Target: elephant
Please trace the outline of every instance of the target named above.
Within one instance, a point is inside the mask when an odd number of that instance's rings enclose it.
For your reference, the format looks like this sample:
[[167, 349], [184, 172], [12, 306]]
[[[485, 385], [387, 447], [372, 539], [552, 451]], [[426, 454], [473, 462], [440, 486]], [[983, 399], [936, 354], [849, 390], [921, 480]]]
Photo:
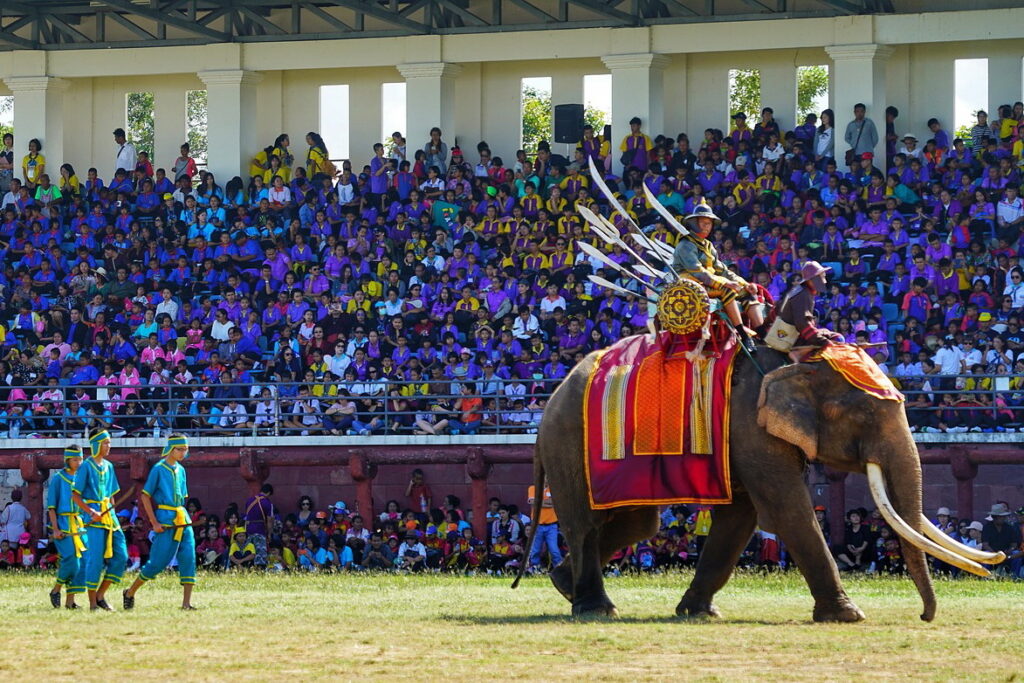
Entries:
[[[757, 525], [780, 536], [804, 578], [814, 599], [813, 620], [819, 622], [855, 622], [866, 618], [843, 589], [837, 567], [816, 520], [804, 475], [808, 460], [852, 473], [867, 473], [875, 501], [903, 542], [906, 567], [923, 603], [922, 620], [931, 621], [936, 614], [936, 599], [923, 550], [976, 574], [988, 573], [976, 561], [999, 562], [998, 556], [966, 547], [939, 533], [922, 514], [922, 476], [918, 452], [901, 402], [881, 399], [849, 383], [826, 362], [789, 364], [785, 355], [760, 345], [756, 361], [738, 354], [733, 368], [729, 433], [733, 502], [713, 507], [711, 529], [700, 554], [693, 579], [675, 609], [677, 616], [720, 616], [712, 598], [724, 586]], [[605, 591], [602, 569], [617, 550], [654, 535], [659, 529], [659, 510], [655, 505], [596, 510], [590, 506], [584, 468], [583, 405], [588, 378], [600, 352], [593, 352], [578, 363], [551, 395], [536, 438], [533, 479], [539, 492], [546, 483], [570, 552], [549, 576], [556, 589], [572, 604], [572, 615], [616, 616], [617, 610]], [[538, 517], [539, 495], [532, 516]]]

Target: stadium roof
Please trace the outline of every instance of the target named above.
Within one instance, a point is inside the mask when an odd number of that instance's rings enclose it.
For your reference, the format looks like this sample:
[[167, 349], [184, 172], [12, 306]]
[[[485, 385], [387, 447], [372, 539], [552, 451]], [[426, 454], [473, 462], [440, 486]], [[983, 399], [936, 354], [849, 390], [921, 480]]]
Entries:
[[378, 36], [462, 33], [569, 28], [646, 26], [655, 24], [847, 15], [894, 12], [892, 0], [324, 0], [223, 0], [0, 0], [0, 50], [52, 50], [220, 43], [351, 38]]

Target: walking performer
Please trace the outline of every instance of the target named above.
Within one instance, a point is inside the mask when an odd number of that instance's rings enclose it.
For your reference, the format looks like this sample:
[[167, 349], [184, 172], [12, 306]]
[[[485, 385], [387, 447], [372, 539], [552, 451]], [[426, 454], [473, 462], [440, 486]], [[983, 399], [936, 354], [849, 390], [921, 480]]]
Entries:
[[85, 585], [88, 593], [91, 610], [113, 611], [104, 598], [109, 587], [120, 583], [127, 561], [127, 545], [114, 509], [114, 497], [120, 490], [112, 464], [106, 458], [110, 448], [110, 434], [103, 429], [90, 438], [91, 457], [87, 459], [77, 471], [72, 491], [74, 501], [88, 518], [85, 557]]
[[188, 495], [185, 469], [180, 463], [189, 456], [187, 436], [179, 433], [169, 435], [162, 453], [163, 458], [151, 469], [142, 493], [141, 501], [143, 509], [152, 526], [155, 536], [148, 561], [131, 587], [123, 592], [123, 606], [126, 611], [134, 608], [135, 595], [144, 583], [153, 579], [176, 557], [179, 580], [183, 588], [182, 610], [192, 610], [191, 597], [196, 575], [196, 548], [191, 519], [184, 506]]
[[47, 509], [56, 547], [60, 557], [56, 583], [49, 595], [53, 608], [60, 608], [61, 586], [66, 588], [65, 608], [78, 609], [74, 596], [85, 592], [85, 563], [83, 559], [85, 548], [85, 532], [80, 519], [80, 512], [73, 499], [72, 491], [76, 474], [82, 464], [82, 451], [79, 445], [68, 445], [64, 450], [65, 468], [59, 471], [49, 487], [47, 497]]
[[702, 202], [684, 220], [689, 232], [680, 239], [674, 251], [672, 268], [682, 277], [693, 280], [704, 286], [710, 298], [719, 299], [730, 321], [737, 331], [742, 344], [752, 353], [756, 351], [752, 338], [753, 332], [745, 327], [741, 309], [741, 302], [746, 309], [748, 324], [755, 329], [763, 324], [756, 296], [758, 292], [756, 287], [728, 269], [719, 259], [716, 249], [708, 238], [714, 227], [720, 224], [721, 220], [706, 203]]

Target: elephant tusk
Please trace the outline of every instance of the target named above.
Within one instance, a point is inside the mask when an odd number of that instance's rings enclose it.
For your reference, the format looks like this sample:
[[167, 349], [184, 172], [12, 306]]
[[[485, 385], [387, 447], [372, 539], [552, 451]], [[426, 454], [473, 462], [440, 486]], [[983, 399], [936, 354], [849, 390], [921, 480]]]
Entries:
[[982, 577], [990, 576], [990, 572], [979, 564], [950, 551], [923, 536], [915, 530], [897, 514], [888, 497], [886, 490], [883, 472], [878, 464], [869, 462], [866, 466], [866, 471], [871, 494], [883, 517], [900, 537], [919, 549], [946, 563]]
[[968, 559], [989, 564], [998, 564], [1006, 560], [1006, 555], [1002, 552], [991, 552], [983, 551], [977, 548], [964, 545], [936, 528], [923, 514], [922, 520], [925, 536], [947, 549]]

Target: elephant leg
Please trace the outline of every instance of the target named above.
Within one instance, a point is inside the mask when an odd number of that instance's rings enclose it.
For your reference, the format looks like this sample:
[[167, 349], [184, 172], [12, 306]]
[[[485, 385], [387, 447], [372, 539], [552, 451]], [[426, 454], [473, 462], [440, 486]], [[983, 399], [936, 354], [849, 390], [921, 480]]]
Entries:
[[660, 525], [660, 520], [657, 507], [643, 507], [622, 510], [614, 512], [608, 522], [603, 525], [600, 530], [600, 547], [599, 554], [601, 567], [606, 566], [615, 552], [642, 540], [653, 538], [658, 532]]
[[588, 530], [585, 534], [570, 541], [571, 570], [573, 575], [572, 606], [572, 616], [617, 616], [617, 611], [605, 592], [602, 569], [599, 559], [600, 527], [595, 527]]
[[701, 551], [693, 580], [676, 608], [677, 616], [721, 616], [713, 602], [713, 597], [728, 581], [743, 550], [749, 541], [756, 524], [756, 512], [750, 498], [745, 493], [735, 492], [732, 504], [714, 507], [712, 511], [712, 523], [710, 531]]
[[750, 491], [751, 495], [763, 520], [770, 523], [770, 528], [779, 535], [804, 578], [815, 600], [813, 619], [818, 622], [856, 622], [864, 619], [864, 614], [847, 595], [842, 586], [836, 565], [813, 514], [812, 502], [801, 475], [798, 471], [782, 489], [790, 491], [785, 501], [779, 501], [777, 494], [773, 499], [767, 491]]

